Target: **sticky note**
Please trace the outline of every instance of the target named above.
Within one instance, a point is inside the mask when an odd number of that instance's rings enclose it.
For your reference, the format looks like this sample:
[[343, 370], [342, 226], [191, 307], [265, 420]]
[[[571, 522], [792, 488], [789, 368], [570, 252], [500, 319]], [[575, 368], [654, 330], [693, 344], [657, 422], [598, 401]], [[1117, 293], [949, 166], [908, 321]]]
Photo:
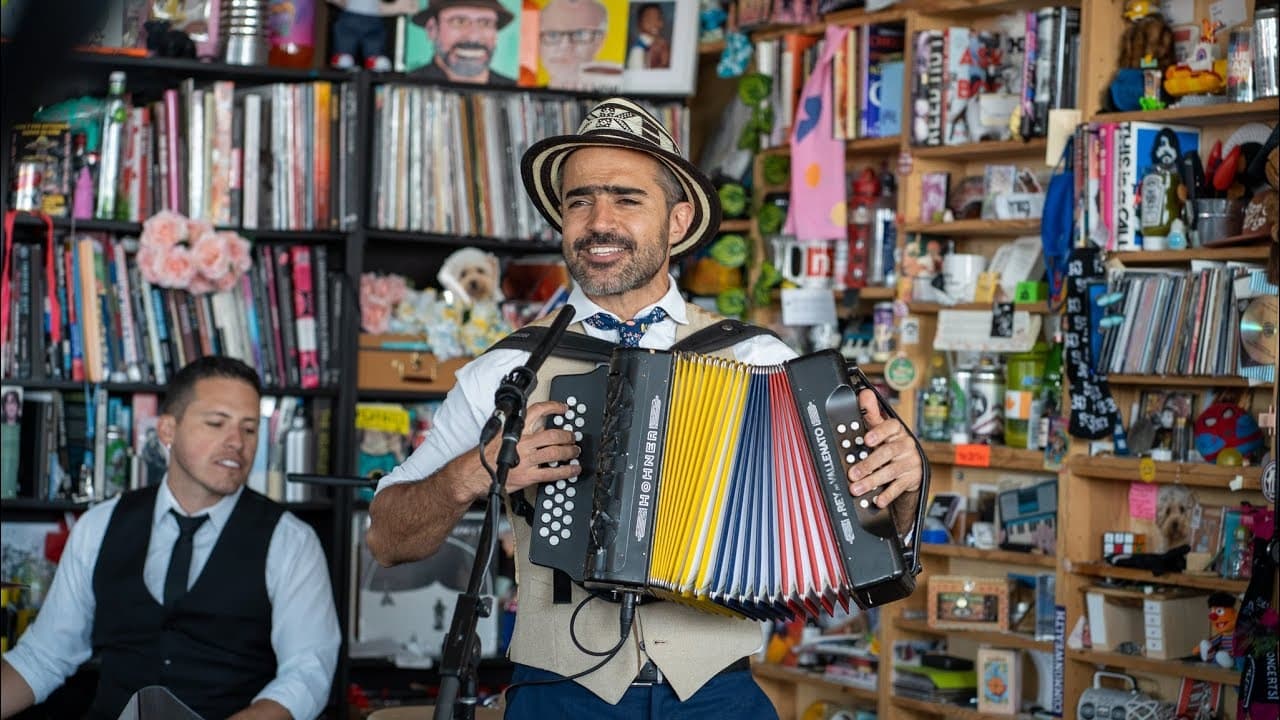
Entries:
[[1154, 521], [1156, 516], [1157, 497], [1159, 486], [1155, 484], [1141, 483], [1131, 483], [1129, 494], [1129, 514], [1132, 519]]

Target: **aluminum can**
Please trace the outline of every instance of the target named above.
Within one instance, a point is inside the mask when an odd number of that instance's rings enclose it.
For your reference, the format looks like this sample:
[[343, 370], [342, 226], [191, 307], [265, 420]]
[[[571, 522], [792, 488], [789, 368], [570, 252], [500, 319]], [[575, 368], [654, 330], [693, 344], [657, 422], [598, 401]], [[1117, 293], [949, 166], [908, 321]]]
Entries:
[[970, 391], [971, 442], [990, 444], [998, 444], [1003, 439], [1003, 413], [1005, 386], [1003, 369], [997, 366], [983, 366], [974, 371]]

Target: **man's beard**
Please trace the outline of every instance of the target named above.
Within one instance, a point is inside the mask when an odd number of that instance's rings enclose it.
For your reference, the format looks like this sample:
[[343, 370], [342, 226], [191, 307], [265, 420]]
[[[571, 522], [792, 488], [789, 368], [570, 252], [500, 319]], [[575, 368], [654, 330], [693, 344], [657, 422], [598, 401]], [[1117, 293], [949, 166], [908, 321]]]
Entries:
[[[566, 256], [566, 263], [572, 277], [588, 296], [607, 296], [618, 295], [641, 287], [654, 278], [661, 269], [668, 256], [668, 246], [660, 243], [653, 243], [640, 247], [631, 239], [616, 233], [590, 233], [575, 241]], [[610, 268], [604, 276], [585, 261], [579, 259], [579, 255], [595, 245], [620, 247], [632, 253], [632, 257], [620, 263], [617, 268]], [[664, 222], [659, 237], [665, 238], [668, 233], [668, 225]]]
[[[488, 70], [489, 64], [492, 57], [492, 49], [482, 44], [473, 42], [461, 42], [454, 45], [442, 58], [444, 65], [454, 74], [464, 77], [478, 77]], [[455, 52], [459, 50], [478, 50], [484, 53], [483, 59], [475, 59], [468, 57], [459, 57]]]

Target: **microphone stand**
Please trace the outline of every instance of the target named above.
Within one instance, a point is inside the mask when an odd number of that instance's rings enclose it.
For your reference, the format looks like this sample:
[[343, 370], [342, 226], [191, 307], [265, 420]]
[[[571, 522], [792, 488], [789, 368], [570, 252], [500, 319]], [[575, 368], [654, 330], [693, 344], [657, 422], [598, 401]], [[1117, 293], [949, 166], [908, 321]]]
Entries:
[[573, 307], [566, 305], [561, 310], [546, 334], [525, 365], [514, 368], [495, 393], [495, 412], [483, 429], [480, 442], [481, 454], [500, 428], [502, 437], [487, 498], [485, 517], [467, 589], [457, 598], [449, 632], [445, 639], [440, 668], [440, 683], [434, 713], [434, 720], [473, 720], [478, 699], [478, 670], [481, 646], [476, 630], [480, 618], [489, 616], [492, 611], [492, 598], [482, 597], [481, 592], [491, 556], [495, 553], [496, 528], [509, 470], [519, 463], [517, 445], [524, 429], [528, 394], [534, 389], [538, 370], [558, 342], [574, 315]]

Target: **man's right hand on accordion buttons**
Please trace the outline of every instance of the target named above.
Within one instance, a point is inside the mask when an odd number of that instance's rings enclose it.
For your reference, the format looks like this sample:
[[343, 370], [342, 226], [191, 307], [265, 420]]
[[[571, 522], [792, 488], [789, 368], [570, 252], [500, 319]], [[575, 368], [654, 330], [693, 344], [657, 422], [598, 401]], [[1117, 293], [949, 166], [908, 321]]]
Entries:
[[884, 417], [874, 392], [868, 388], [859, 392], [859, 402], [869, 429], [864, 438], [866, 444], [874, 450], [866, 459], [852, 466], [849, 472], [851, 494], [855, 496], [880, 488], [875, 501], [879, 507], [886, 508], [902, 494], [916, 491], [920, 488], [923, 474], [922, 461], [912, 436], [899, 421]]

